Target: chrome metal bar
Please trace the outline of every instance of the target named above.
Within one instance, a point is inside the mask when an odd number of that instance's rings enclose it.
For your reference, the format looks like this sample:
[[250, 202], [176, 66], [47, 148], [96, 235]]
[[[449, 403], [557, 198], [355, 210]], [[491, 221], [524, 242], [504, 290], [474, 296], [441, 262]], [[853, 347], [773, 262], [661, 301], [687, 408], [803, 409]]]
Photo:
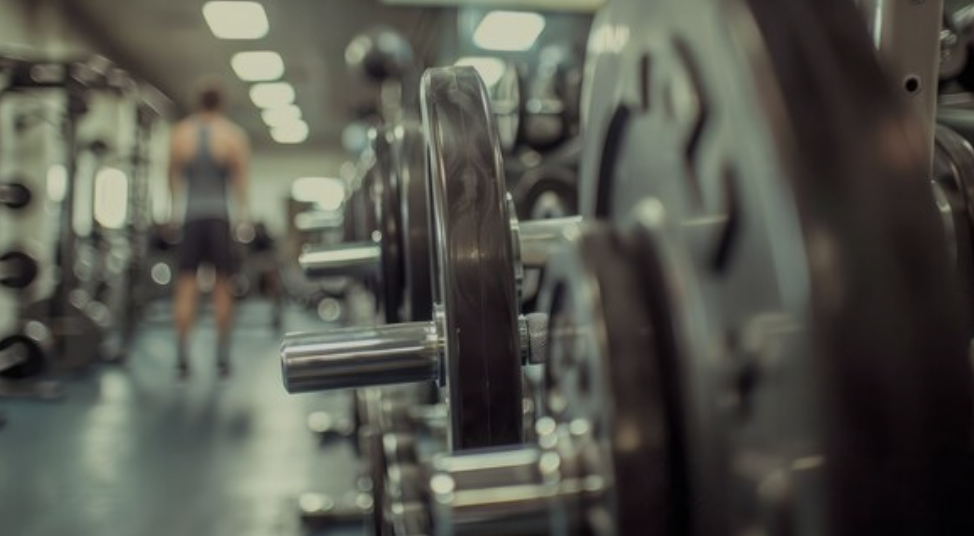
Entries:
[[293, 334], [286, 337], [281, 348], [282, 375], [285, 388], [291, 393], [420, 382], [438, 379], [440, 371], [440, 357], [442, 342], [433, 323], [419, 322], [364, 328], [338, 329], [325, 333]]
[[571, 217], [524, 221], [518, 222], [518, 231], [520, 247], [520, 258], [524, 266], [536, 268], [544, 266], [553, 249], [560, 241], [565, 232], [578, 227], [583, 220], [580, 216]]
[[372, 274], [378, 271], [381, 259], [381, 246], [372, 242], [358, 242], [310, 249], [301, 254], [299, 258], [299, 262], [306, 276], [314, 278], [338, 276], [364, 276]]

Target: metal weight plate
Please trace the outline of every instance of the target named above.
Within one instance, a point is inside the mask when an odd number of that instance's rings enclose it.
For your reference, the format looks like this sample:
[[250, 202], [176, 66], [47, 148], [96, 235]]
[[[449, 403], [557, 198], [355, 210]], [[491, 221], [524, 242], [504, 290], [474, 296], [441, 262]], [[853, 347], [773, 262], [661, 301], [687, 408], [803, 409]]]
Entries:
[[0, 185], [0, 204], [9, 209], [18, 210], [26, 208], [31, 203], [32, 197], [32, 193], [30, 189], [20, 182], [7, 182]]
[[455, 449], [460, 449], [517, 443], [522, 435], [521, 369], [514, 271], [514, 258], [498, 134], [486, 90], [475, 70], [467, 67], [429, 69], [423, 76], [421, 87], [422, 118], [427, 140], [432, 208], [434, 301], [441, 309], [436, 316], [441, 319], [445, 343], [445, 376], [449, 394], [451, 442]]
[[584, 215], [622, 225], [640, 221], [672, 283], [668, 287], [676, 353], [681, 433], [692, 534], [756, 533], [899, 534], [971, 532], [968, 498], [972, 383], [957, 287], [929, 186], [929, 174], [910, 134], [922, 130], [896, 100], [894, 85], [884, 77], [853, 4], [842, 0], [661, 0], [654, 2], [613, 1], [595, 23], [590, 44], [583, 187]]
[[506, 62], [503, 73], [493, 90], [492, 100], [501, 148], [505, 153], [510, 153], [517, 147], [521, 130], [521, 119], [523, 107], [522, 98], [522, 78], [516, 65], [512, 62]]
[[937, 127], [934, 151], [934, 178], [933, 183], [937, 205], [940, 211], [948, 241], [948, 247], [964, 291], [962, 296], [971, 314], [968, 320], [968, 331], [974, 337], [974, 234], [971, 229], [974, 222], [974, 199], [970, 198], [974, 190], [974, 149], [967, 140], [951, 129], [942, 125]]
[[375, 155], [375, 162], [370, 172], [374, 178], [370, 182], [372, 198], [376, 205], [374, 217], [378, 236], [373, 236], [373, 240], [378, 238], [382, 250], [381, 265], [376, 286], [378, 302], [386, 323], [390, 324], [401, 322], [400, 313], [403, 300], [404, 275], [402, 241], [400, 236], [402, 217], [400, 210], [400, 177], [394, 147], [395, 135], [392, 129], [384, 127], [370, 131], [370, 144]]
[[514, 200], [519, 220], [529, 220], [565, 217], [578, 214], [578, 186], [577, 171], [567, 166], [542, 164], [541, 166], [525, 171], [517, 182], [511, 193]]
[[402, 251], [404, 274], [405, 294], [403, 298], [404, 319], [411, 321], [431, 320], [433, 300], [431, 286], [429, 204], [427, 183], [426, 152], [425, 140], [420, 124], [406, 123], [395, 130], [400, 186], [400, 202]]
[[59, 316], [51, 318], [50, 313], [56, 310], [51, 299], [37, 301], [27, 308], [26, 317], [42, 320], [49, 325], [53, 341], [52, 356], [52, 363], [56, 371], [75, 371], [82, 370], [100, 360], [102, 356], [102, 347], [106, 331], [110, 327], [111, 315], [106, 306], [92, 299], [84, 291], [76, 290], [70, 293], [64, 308], [60, 310]]
[[[584, 472], [574, 475], [578, 480], [604, 483], [587, 498], [567, 495], [553, 510], [554, 525], [571, 534], [687, 534], [686, 469], [682, 464], [674, 393], [679, 378], [674, 377], [675, 358], [665, 302], [666, 286], [657, 267], [636, 255], [632, 237], [601, 225], [573, 238], [572, 243], [550, 259], [540, 310], [550, 314], [549, 343], [544, 386], [544, 413], [569, 429], [572, 449], [561, 448], [561, 465]], [[591, 500], [596, 492], [600, 500]]]
[[0, 378], [11, 380], [21, 380], [35, 378], [45, 373], [48, 369], [50, 362], [50, 353], [52, 345], [50, 330], [38, 321], [28, 321], [14, 334], [0, 340], [0, 352], [8, 355], [12, 351], [18, 362], [14, 364], [6, 364], [0, 372]]
[[934, 173], [935, 179], [948, 179], [964, 200], [964, 207], [971, 222], [974, 222], [974, 148], [969, 140], [950, 127], [942, 125], [937, 125], [935, 141], [935, 166]]
[[969, 34], [962, 32], [952, 14], [945, 10], [943, 17], [943, 24], [940, 37], [940, 48], [941, 46], [939, 77], [940, 81], [950, 81], [958, 77], [965, 69], [969, 61], [970, 47]]
[[36, 260], [30, 255], [21, 251], [10, 251], [0, 256], [0, 287], [4, 287], [17, 290], [23, 290], [30, 286], [38, 276], [40, 269]]

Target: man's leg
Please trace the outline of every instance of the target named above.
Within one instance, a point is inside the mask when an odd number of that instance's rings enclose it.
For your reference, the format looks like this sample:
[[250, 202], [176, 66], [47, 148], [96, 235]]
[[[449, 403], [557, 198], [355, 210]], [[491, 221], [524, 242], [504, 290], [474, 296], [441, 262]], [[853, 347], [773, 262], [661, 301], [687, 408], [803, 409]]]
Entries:
[[233, 319], [233, 313], [234, 301], [229, 274], [218, 274], [213, 292], [215, 318], [218, 330], [218, 343], [217, 352], [218, 366], [221, 374], [228, 375], [230, 368], [229, 359], [230, 341]]
[[201, 254], [200, 234], [196, 222], [187, 222], [183, 227], [181, 240], [178, 252], [178, 277], [176, 281], [174, 307], [174, 317], [177, 333], [178, 374], [181, 379], [189, 375], [189, 359], [188, 350], [189, 338], [195, 318], [195, 312], [199, 291], [196, 276]]
[[176, 283], [176, 291], [174, 307], [175, 322], [177, 331], [178, 372], [181, 378], [187, 376], [189, 371], [188, 344], [189, 335], [194, 321], [198, 291], [195, 272], [181, 271]]
[[233, 320], [234, 302], [231, 279], [233, 272], [232, 241], [229, 222], [223, 221], [213, 221], [211, 228], [212, 261], [217, 275], [213, 293], [215, 317], [218, 331], [217, 362], [221, 376], [227, 377], [230, 372], [230, 344]]

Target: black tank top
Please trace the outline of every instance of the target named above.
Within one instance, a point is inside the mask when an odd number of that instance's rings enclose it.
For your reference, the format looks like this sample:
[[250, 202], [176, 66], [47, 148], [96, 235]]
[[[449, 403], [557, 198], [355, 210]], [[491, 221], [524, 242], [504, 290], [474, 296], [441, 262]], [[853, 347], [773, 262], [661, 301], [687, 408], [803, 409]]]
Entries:
[[197, 149], [195, 156], [192, 160], [186, 163], [183, 170], [187, 186], [186, 191], [186, 209], [184, 221], [188, 222], [206, 219], [229, 219], [228, 195], [227, 195], [230, 172], [229, 166], [217, 162], [213, 157], [210, 147], [211, 130], [209, 125], [198, 123]]

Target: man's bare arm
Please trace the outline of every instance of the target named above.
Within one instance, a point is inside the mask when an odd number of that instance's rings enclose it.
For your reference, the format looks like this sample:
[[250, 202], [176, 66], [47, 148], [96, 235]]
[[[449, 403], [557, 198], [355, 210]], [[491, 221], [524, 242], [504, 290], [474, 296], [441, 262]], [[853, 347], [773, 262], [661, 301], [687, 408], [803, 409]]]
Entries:
[[178, 125], [173, 130], [170, 139], [168, 170], [168, 179], [170, 195], [170, 222], [175, 221], [175, 208], [179, 190], [182, 185], [182, 163], [181, 158], [178, 153], [180, 148], [180, 142], [179, 135], [180, 129]]
[[249, 202], [249, 184], [250, 152], [249, 142], [245, 133], [242, 130], [238, 132], [238, 140], [233, 161], [232, 178], [233, 187], [237, 202], [237, 206], [239, 218], [244, 221], [249, 221], [250, 217]]

